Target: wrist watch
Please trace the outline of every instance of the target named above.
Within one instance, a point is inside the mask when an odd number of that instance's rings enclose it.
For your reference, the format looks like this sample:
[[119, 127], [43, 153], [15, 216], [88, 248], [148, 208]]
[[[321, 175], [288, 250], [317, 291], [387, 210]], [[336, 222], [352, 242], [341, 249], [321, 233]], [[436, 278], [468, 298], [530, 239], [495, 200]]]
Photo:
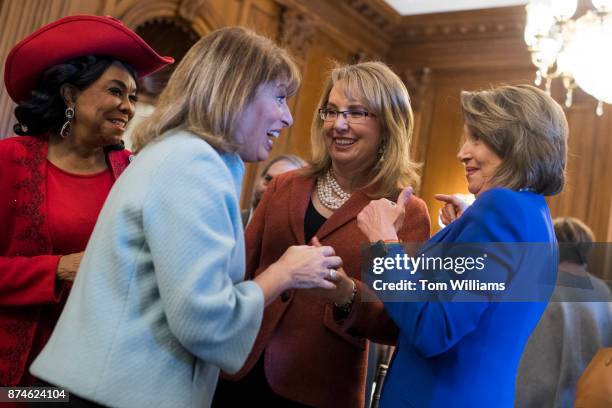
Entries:
[[387, 245], [383, 240], [379, 240], [369, 246], [369, 250], [371, 254], [375, 257], [386, 257], [388, 254], [388, 249]]
[[352, 286], [352, 291], [351, 295], [349, 299], [346, 303], [340, 305], [334, 302], [334, 306], [340, 310], [345, 313], [349, 313], [355, 300], [357, 290], [355, 282], [352, 278], [351, 280]]

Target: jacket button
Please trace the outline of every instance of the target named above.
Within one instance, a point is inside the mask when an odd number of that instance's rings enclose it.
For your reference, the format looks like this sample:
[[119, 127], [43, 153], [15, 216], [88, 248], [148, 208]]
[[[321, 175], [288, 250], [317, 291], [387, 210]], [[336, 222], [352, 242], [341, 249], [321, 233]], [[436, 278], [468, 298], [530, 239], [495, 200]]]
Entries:
[[286, 302], [290, 299], [290, 295], [289, 291], [285, 291], [281, 293], [280, 297], [282, 301], [282, 302]]

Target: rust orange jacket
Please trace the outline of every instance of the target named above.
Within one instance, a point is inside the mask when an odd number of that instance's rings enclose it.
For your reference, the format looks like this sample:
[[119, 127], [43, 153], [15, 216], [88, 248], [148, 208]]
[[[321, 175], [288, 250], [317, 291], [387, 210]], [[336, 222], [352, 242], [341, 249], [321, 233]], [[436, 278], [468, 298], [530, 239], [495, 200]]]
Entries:
[[[355, 191], [350, 199], [323, 224], [316, 235], [323, 245], [330, 245], [343, 260], [345, 273], [356, 281], [357, 295], [349, 315], [341, 321], [335, 320], [333, 305], [302, 290], [292, 290], [265, 308], [263, 323], [255, 344], [244, 366], [236, 375], [224, 377], [234, 381], [247, 375], [264, 351], [266, 377], [271, 387], [278, 395], [305, 404], [318, 407], [363, 407], [367, 364], [367, 340], [394, 345], [398, 334], [397, 328], [385, 311], [382, 302], [361, 302], [362, 286], [360, 280], [360, 255], [362, 246], [369, 243], [357, 227], [356, 216], [371, 201], [363, 191]], [[314, 179], [291, 172], [273, 178], [245, 233], [247, 262], [245, 279], [251, 279], [278, 259], [290, 245], [304, 245], [304, 219], [315, 183]], [[414, 196], [407, 204], [405, 221], [399, 236], [403, 242], [421, 242], [429, 239], [430, 225], [426, 204]]]

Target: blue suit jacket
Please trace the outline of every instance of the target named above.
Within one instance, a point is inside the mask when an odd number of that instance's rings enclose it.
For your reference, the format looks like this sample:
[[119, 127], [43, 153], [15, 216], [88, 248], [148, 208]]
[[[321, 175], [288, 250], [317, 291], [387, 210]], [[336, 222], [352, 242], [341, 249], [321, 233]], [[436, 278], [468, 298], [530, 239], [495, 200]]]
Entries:
[[[484, 299], [478, 302], [385, 302], [385, 306], [401, 331], [398, 346], [384, 386], [380, 407], [513, 407], [515, 376], [523, 349], [530, 334], [538, 322], [546, 306], [546, 302], [491, 302]], [[552, 250], [534, 256], [511, 256], [506, 258], [503, 268], [510, 274], [505, 278], [514, 282], [533, 272], [534, 265], [546, 266], [555, 276], [558, 258], [553, 227], [544, 196], [529, 192], [516, 192], [508, 189], [496, 188], [482, 193], [470, 208], [457, 220], [431, 238], [430, 243], [544, 242]]]

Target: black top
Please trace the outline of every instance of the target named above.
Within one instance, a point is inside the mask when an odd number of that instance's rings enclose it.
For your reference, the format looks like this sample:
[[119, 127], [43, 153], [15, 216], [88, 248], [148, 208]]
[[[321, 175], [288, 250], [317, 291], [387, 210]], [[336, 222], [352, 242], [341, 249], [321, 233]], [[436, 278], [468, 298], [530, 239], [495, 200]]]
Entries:
[[316, 210], [313, 204], [312, 200], [310, 200], [305, 216], [304, 223], [304, 227], [305, 243], [309, 244], [310, 240], [315, 236], [317, 232], [327, 219]]

